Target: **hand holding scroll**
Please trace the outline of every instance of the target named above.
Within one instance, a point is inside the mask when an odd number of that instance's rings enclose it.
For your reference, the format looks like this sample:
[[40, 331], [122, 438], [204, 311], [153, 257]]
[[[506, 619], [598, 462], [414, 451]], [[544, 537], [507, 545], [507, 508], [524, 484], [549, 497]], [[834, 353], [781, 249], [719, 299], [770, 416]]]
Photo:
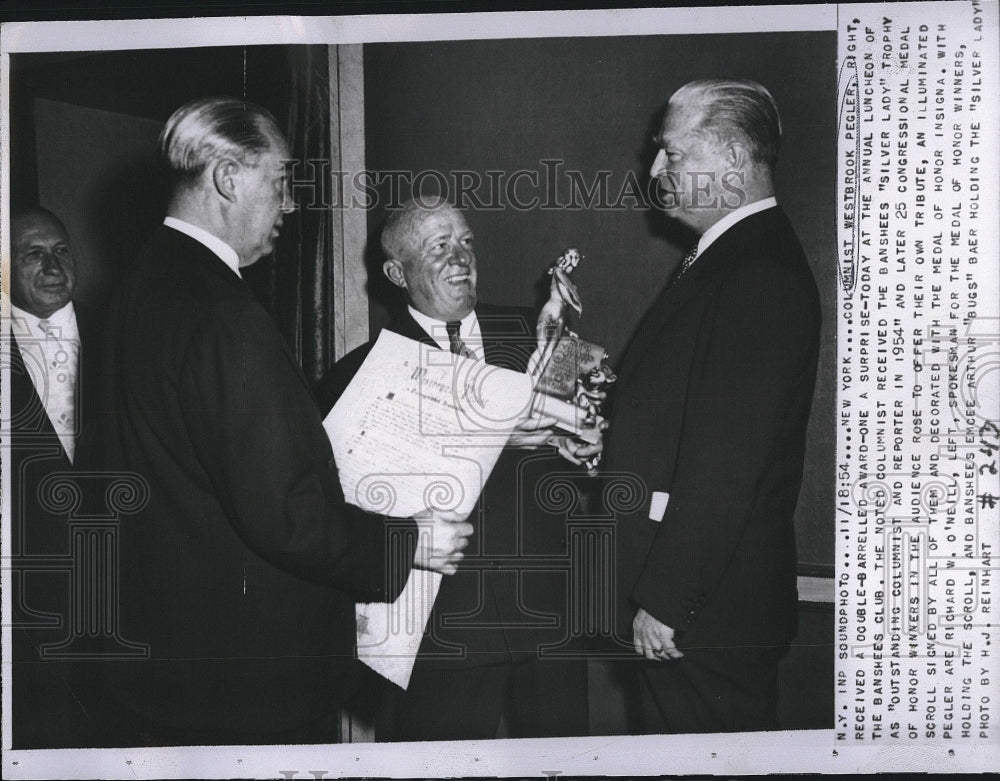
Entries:
[[556, 436], [555, 427], [558, 421], [555, 417], [542, 415], [538, 416], [529, 414], [518, 422], [507, 443], [508, 447], [531, 450], [544, 446], [554, 444], [553, 440]]
[[550, 444], [554, 445], [562, 457], [574, 464], [579, 465], [589, 464], [592, 460], [595, 467], [603, 450], [603, 431], [607, 423], [601, 423], [601, 438], [595, 443], [586, 442], [572, 436], [566, 435], [554, 437]]
[[447, 575], [455, 574], [457, 566], [464, 556], [462, 551], [468, 544], [468, 538], [472, 533], [474, 527], [466, 521], [466, 517], [453, 511], [429, 509], [413, 517], [419, 528], [418, 543], [414, 558], [414, 567], [435, 571]]

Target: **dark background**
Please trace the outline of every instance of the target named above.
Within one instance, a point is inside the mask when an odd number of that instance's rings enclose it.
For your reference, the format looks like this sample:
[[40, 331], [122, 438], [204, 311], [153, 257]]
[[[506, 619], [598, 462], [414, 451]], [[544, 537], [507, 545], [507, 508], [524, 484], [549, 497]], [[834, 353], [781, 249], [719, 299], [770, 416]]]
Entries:
[[[165, 198], [155, 164], [155, 143], [161, 128], [176, 108], [191, 99], [208, 95], [237, 95], [270, 108], [280, 122], [284, 122], [289, 92], [295, 88], [300, 51], [310, 47], [273, 46], [22, 54], [11, 55], [11, 206], [40, 202], [57, 213], [66, 224], [76, 251], [79, 277], [76, 296], [93, 306], [103, 305], [128, 262], [164, 216]], [[267, 259], [245, 275], [262, 290], [274, 260]]]
[[[367, 168], [373, 171], [474, 171], [487, 181], [486, 171], [533, 171], [544, 181], [543, 160], [559, 160], [562, 167], [556, 188], [521, 186], [518, 193], [567, 204], [571, 193], [565, 171], [576, 170], [588, 184], [606, 170], [612, 204], [629, 174], [644, 188], [655, 148], [650, 142], [668, 94], [689, 79], [711, 76], [745, 76], [770, 88], [782, 112], [785, 136], [777, 180], [778, 196], [801, 237], [824, 299], [824, 340], [798, 524], [800, 561], [806, 570], [832, 566], [834, 340], [834, 33], [764, 34], [473, 41], [365, 45], [365, 83]], [[162, 215], [162, 199], [150, 156], [158, 129], [178, 104], [204, 94], [244, 94], [280, 115], [295, 81], [296, 47], [258, 46], [123, 52], [14, 55], [11, 59], [12, 145], [11, 189], [13, 205], [40, 200], [63, 217], [80, 254], [80, 298], [100, 305], [131, 256]], [[626, 208], [473, 209], [468, 218], [477, 236], [482, 300], [536, 306], [545, 268], [568, 246], [580, 247], [586, 258], [575, 274], [586, 307], [577, 329], [619, 359], [638, 320], [683, 253], [682, 240], [660, 214], [625, 199]], [[380, 278], [377, 240], [369, 248], [372, 325], [384, 324], [391, 301]], [[376, 237], [390, 193], [382, 186], [380, 201], [369, 213], [369, 231]], [[264, 261], [247, 274], [259, 289], [272, 281], [272, 261]], [[477, 193], [490, 202], [486, 186]]]
[[[800, 560], [806, 569], [833, 564], [835, 308], [836, 272], [834, 220], [836, 66], [835, 33], [821, 32], [369, 44], [365, 47], [366, 165], [372, 171], [475, 171], [487, 183], [487, 171], [532, 170], [544, 181], [543, 160], [560, 160], [591, 183], [599, 171], [610, 171], [611, 203], [630, 171], [644, 187], [656, 149], [651, 140], [671, 92], [696, 78], [734, 77], [755, 79], [771, 90], [781, 112], [785, 135], [776, 183], [778, 195], [802, 241], [821, 292], [824, 321], [821, 359], [797, 526]], [[634, 328], [686, 249], [661, 213], [644, 209], [519, 209], [509, 208], [471, 210], [467, 216], [476, 237], [480, 299], [496, 303], [537, 305], [535, 284], [565, 247], [578, 247], [586, 257], [574, 275], [585, 306], [577, 327], [582, 336], [603, 344], [617, 361]], [[372, 325], [386, 322], [381, 286], [375, 285]], [[385, 216], [380, 203], [368, 217], [373, 239]], [[555, 200], [570, 202], [568, 182], [563, 178]], [[426, 176], [424, 193], [438, 192], [439, 183]], [[381, 204], [390, 201], [390, 186], [380, 188]], [[524, 185], [520, 197], [545, 193]], [[368, 280], [375, 281], [379, 262], [372, 263]], [[486, 184], [480, 202], [490, 203]]]

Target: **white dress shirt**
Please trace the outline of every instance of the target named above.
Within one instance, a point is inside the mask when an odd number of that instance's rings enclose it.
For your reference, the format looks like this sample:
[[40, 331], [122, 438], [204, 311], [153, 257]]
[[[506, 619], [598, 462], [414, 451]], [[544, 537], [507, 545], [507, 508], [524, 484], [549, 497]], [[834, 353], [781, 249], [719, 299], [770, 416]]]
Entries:
[[[475, 309], [460, 320], [459, 336], [466, 346], [474, 355], [477, 360], [485, 360], [485, 355], [480, 327]], [[409, 313], [417, 323], [431, 336], [441, 349], [451, 352], [451, 346], [445, 322], [430, 317], [409, 306]]]
[[219, 238], [199, 227], [175, 217], [168, 216], [164, 219], [163, 224], [187, 235], [205, 246], [221, 259], [238, 277], [242, 278], [239, 268], [239, 258], [235, 250]]
[[56, 433], [70, 461], [74, 460], [77, 429], [76, 408], [80, 345], [78, 326], [72, 301], [46, 318], [40, 318], [11, 304], [11, 330], [16, 339], [24, 365]]

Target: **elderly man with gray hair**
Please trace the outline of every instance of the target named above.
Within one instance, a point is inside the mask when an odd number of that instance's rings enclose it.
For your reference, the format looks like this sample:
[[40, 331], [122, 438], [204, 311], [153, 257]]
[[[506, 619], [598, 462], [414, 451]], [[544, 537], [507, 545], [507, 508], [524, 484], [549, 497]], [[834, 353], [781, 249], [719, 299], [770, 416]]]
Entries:
[[413, 566], [453, 573], [472, 527], [462, 519], [437, 512], [419, 520], [432, 534], [417, 536], [418, 521], [370, 515], [345, 504], [330, 446], [317, 407], [291, 350], [241, 277], [241, 269], [270, 253], [291, 205], [283, 168], [291, 152], [268, 111], [235, 98], [210, 98], [189, 103], [174, 112], [160, 135], [160, 155], [172, 188], [166, 218], [128, 270], [111, 313], [102, 407], [102, 468], [132, 472], [144, 479], [149, 501], [121, 521], [121, 635], [148, 648], [148, 660], [104, 663], [104, 696], [113, 728], [107, 742], [128, 745], [317, 743], [338, 741], [337, 708], [357, 685], [354, 602], [394, 600]]
[[617, 515], [619, 615], [638, 655], [638, 681], [647, 732], [716, 732], [777, 729], [777, 663], [796, 630], [796, 553], [793, 515], [802, 478], [805, 440], [818, 358], [820, 314], [818, 292], [799, 240], [775, 197], [773, 172], [782, 138], [776, 102], [765, 88], [751, 81], [707, 80], [686, 84], [672, 95], [655, 141], [659, 147], [649, 175], [657, 181], [662, 211], [692, 231], [696, 240], [644, 318], [621, 363], [606, 468], [638, 475], [649, 489], [649, 502], [635, 512]]

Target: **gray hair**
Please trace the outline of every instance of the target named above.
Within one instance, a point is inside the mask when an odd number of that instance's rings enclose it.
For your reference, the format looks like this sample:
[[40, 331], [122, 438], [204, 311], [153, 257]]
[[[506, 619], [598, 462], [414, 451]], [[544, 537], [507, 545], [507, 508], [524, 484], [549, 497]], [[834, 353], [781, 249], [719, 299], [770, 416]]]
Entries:
[[745, 144], [753, 161], [765, 165], [773, 171], [778, 158], [782, 132], [781, 121], [775, 101], [767, 89], [758, 83], [748, 80], [707, 79], [690, 82], [679, 89], [671, 96], [669, 104], [698, 109], [702, 111], [702, 120], [698, 129], [711, 135], [719, 142], [738, 140]]
[[442, 196], [419, 196], [403, 203], [399, 209], [392, 211], [386, 221], [381, 234], [381, 245], [386, 259], [398, 259], [415, 227], [428, 215], [435, 212], [445, 210], [458, 211], [456, 207]]
[[193, 184], [211, 163], [225, 157], [231, 157], [244, 165], [254, 165], [257, 157], [271, 147], [273, 137], [279, 133], [277, 122], [269, 111], [252, 103], [229, 97], [212, 97], [193, 100], [177, 109], [168, 120], [159, 137], [158, 154], [161, 165], [165, 168], [172, 186]]

